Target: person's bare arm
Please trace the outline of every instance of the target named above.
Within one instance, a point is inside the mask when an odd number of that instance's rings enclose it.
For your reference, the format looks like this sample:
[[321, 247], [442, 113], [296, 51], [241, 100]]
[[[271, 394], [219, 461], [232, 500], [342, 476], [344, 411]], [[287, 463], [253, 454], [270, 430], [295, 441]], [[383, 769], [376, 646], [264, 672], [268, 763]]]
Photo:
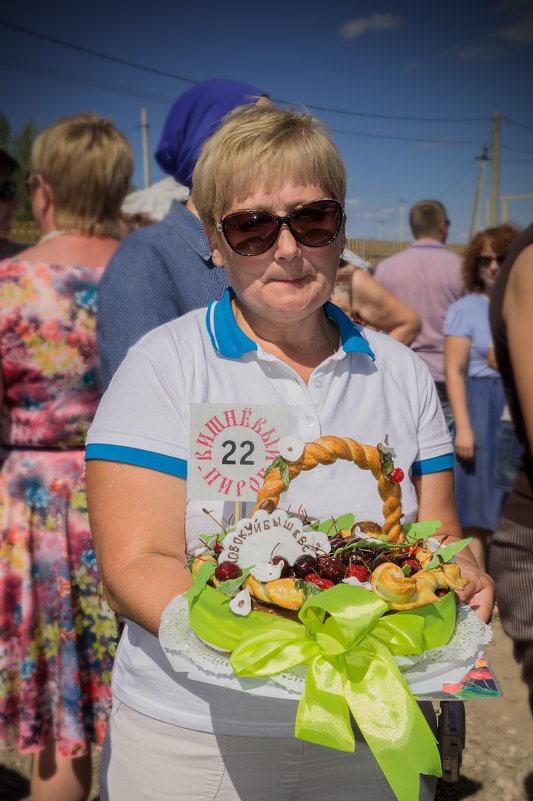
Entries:
[[87, 463], [86, 475], [89, 516], [99, 569], [108, 601], [115, 611], [157, 635], [162, 612], [172, 598], [188, 589], [193, 581], [185, 565], [185, 524], [186, 484], [185, 480], [150, 469], [114, 462], [92, 460]]
[[494, 347], [491, 345], [489, 345], [487, 353], [487, 358], [486, 362], [487, 366], [496, 371], [499, 369], [497, 363]]
[[[412, 481], [416, 491], [419, 505], [418, 512], [418, 520], [439, 520], [442, 524], [434, 538], [449, 543], [463, 538], [457, 517], [455, 502], [453, 469], [413, 477]], [[480, 569], [477, 562], [470, 549], [466, 547], [455, 558], [463, 576], [469, 583], [457, 596], [477, 612], [481, 619], [487, 622], [491, 619], [494, 602], [494, 581]]]
[[533, 452], [533, 377], [531, 347], [533, 340], [533, 245], [531, 245], [520, 254], [512, 268], [504, 297], [503, 316], [506, 323], [510, 356], [522, 413], [526, 428], [530, 448]]
[[467, 406], [466, 389], [465, 383], [471, 342], [470, 338], [449, 335], [445, 337], [444, 350], [444, 357], [446, 384], [447, 392], [453, 414], [455, 426], [455, 450], [459, 458], [471, 461], [474, 457], [475, 441]]
[[352, 312], [358, 316], [372, 327], [378, 330], [384, 331], [394, 338], [409, 346], [421, 330], [422, 324], [419, 316], [414, 309], [387, 289], [374, 278], [362, 269], [356, 269], [352, 275], [351, 288], [351, 298]]

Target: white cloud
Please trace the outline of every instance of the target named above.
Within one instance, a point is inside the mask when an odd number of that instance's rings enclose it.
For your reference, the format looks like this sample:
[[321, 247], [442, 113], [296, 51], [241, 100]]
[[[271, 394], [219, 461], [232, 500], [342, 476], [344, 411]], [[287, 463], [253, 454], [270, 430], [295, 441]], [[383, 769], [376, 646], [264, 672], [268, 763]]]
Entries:
[[457, 52], [457, 57], [468, 60], [489, 61], [503, 54], [506, 51], [497, 45], [488, 44], [490, 45], [473, 46], [465, 48]]
[[350, 210], [353, 211], [361, 207], [362, 203], [361, 202], [358, 198], [346, 198], [345, 203], [345, 207]]
[[393, 14], [387, 14], [379, 13], [371, 16], [347, 21], [340, 29], [340, 34], [342, 38], [349, 39], [354, 39], [369, 31], [384, 30], [394, 30], [404, 23], [404, 18]]
[[520, 23], [494, 31], [493, 36], [513, 45], [524, 46], [533, 43], [533, 15], [530, 15], [529, 18], [524, 20]]
[[481, 61], [490, 61], [514, 49], [528, 46], [533, 44], [533, 5], [531, 0], [507, 0], [506, 5], [495, 9], [500, 12], [506, 12], [507, 16], [512, 15], [513, 19], [513, 24], [493, 29], [489, 34], [490, 39], [497, 41], [486, 42], [481, 45], [473, 45], [457, 51], [456, 55], [460, 58]]
[[346, 208], [352, 218], [358, 220], [372, 221], [379, 222], [383, 222], [395, 214], [398, 215], [398, 208], [390, 206], [377, 206], [366, 203], [354, 198], [346, 200]]

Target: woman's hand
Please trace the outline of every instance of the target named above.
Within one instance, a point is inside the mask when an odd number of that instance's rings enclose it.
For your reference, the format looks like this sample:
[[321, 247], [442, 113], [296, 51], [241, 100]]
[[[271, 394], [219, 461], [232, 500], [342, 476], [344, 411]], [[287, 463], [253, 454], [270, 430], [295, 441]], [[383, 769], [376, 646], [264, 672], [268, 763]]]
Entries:
[[493, 579], [486, 573], [481, 570], [475, 561], [468, 548], [456, 555], [456, 561], [461, 571], [462, 576], [469, 582], [463, 590], [456, 592], [457, 597], [477, 612], [480, 618], [487, 623], [491, 620], [495, 599], [495, 587]]
[[[434, 537], [438, 540], [443, 540], [444, 544], [463, 539], [461, 530], [458, 523], [455, 504], [453, 469], [413, 477], [412, 481], [416, 491], [419, 505], [418, 520], [440, 520], [442, 525]], [[481, 619], [486, 622], [490, 621], [495, 598], [493, 580], [481, 569], [469, 548], [465, 547], [455, 558], [463, 576], [470, 583], [461, 591], [456, 593], [457, 597], [477, 612]]]
[[460, 426], [456, 426], [454, 446], [455, 444], [455, 451], [458, 457], [463, 460], [470, 461], [474, 460], [475, 448], [475, 437], [469, 421]]

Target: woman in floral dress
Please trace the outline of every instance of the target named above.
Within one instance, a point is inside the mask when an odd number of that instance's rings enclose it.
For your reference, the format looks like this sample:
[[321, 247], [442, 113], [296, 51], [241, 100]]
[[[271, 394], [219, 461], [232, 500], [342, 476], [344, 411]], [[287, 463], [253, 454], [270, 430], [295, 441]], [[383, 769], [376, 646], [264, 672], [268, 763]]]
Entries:
[[87, 517], [83, 473], [84, 437], [100, 397], [95, 329], [96, 287], [117, 244], [120, 207], [131, 180], [134, 159], [126, 139], [107, 121], [88, 113], [59, 120], [38, 136], [33, 147], [29, 183], [35, 218], [43, 235], [39, 244], [0, 264], [0, 748], [16, 746], [21, 753], [33, 753], [32, 792], [33, 801], [80, 801], [88, 797], [91, 784], [91, 744], [102, 743], [111, 691], [110, 678], [117, 633], [116, 619], [102, 597]]

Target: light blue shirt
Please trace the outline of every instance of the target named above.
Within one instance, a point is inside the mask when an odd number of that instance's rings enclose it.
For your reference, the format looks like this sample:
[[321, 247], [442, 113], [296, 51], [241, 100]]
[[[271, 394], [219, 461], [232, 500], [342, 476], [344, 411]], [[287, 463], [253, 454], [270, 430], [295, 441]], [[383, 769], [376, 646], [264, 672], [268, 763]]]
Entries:
[[498, 372], [487, 366], [488, 349], [491, 336], [489, 321], [489, 300], [480, 293], [472, 293], [455, 302], [449, 309], [445, 321], [444, 334], [453, 336], [469, 338], [471, 342], [467, 373], [468, 377], [499, 377]]

